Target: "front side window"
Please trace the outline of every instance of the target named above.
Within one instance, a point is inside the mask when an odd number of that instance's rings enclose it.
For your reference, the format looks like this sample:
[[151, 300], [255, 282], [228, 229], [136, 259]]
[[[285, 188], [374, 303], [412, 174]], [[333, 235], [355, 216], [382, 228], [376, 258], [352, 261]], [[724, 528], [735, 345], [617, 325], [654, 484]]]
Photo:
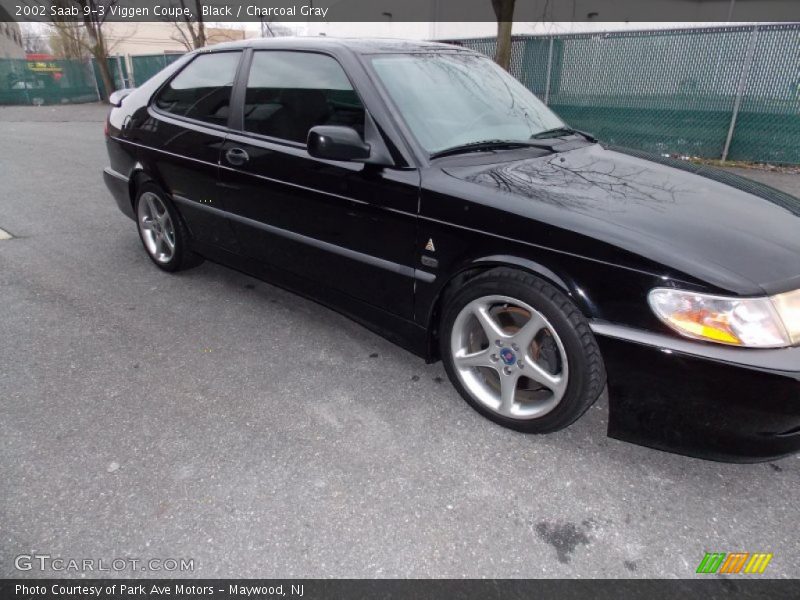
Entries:
[[352, 127], [363, 137], [365, 116], [364, 107], [342, 68], [336, 60], [326, 55], [311, 53], [287, 51], [259, 51], [254, 54], [247, 85], [244, 113], [244, 126], [246, 131], [276, 138], [305, 143], [310, 129], [318, 125], [339, 125]]
[[202, 54], [197, 57], [176, 76], [161, 92], [156, 99], [155, 104], [159, 109], [173, 114], [224, 126], [227, 122], [229, 114], [231, 93], [236, 71], [241, 52], [222, 52], [224, 53]]
[[430, 154], [459, 145], [482, 141], [524, 141], [541, 132], [564, 126], [563, 122], [527, 89], [509, 74], [487, 58], [471, 54], [456, 53], [379, 55], [372, 58], [372, 64], [376, 73], [418, 141]]

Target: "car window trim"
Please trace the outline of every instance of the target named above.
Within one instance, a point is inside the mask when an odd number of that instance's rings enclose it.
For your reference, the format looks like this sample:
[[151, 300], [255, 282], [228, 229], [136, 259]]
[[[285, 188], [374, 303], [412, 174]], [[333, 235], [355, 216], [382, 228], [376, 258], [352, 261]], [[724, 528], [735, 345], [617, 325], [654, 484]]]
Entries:
[[[233, 106], [234, 92], [237, 81], [236, 78], [240, 70], [245, 51], [244, 49], [238, 48], [214, 51], [203, 51], [199, 52], [189, 61], [164, 82], [152, 95], [148, 103], [148, 108], [158, 115], [175, 119], [180, 121], [212, 128], [212, 129], [225, 132], [229, 130], [232, 114], [234, 110]], [[235, 52], [240, 54], [235, 74], [229, 102], [229, 113], [228, 122], [224, 125], [219, 125], [198, 119], [175, 114], [161, 109], [156, 105], [156, 100], [167, 86], [181, 73], [192, 64], [201, 56]]]
[[225, 125], [218, 125], [194, 119], [177, 116], [167, 112], [159, 110], [153, 105], [147, 107], [148, 113], [166, 122], [179, 126], [185, 127], [195, 131], [203, 132], [207, 130], [219, 135], [224, 139], [230, 132], [229, 128]]
[[[308, 159], [312, 158], [307, 151], [307, 145], [276, 138], [255, 134], [251, 134], [245, 131], [229, 131], [227, 141], [231, 144], [250, 144], [259, 148], [275, 151], [284, 150], [290, 155], [296, 158], [303, 158]], [[313, 159], [331, 164], [337, 164], [342, 165], [355, 171], [361, 170], [363, 166], [359, 163], [344, 161], [337, 161], [325, 159]], [[220, 166], [229, 170], [235, 171], [241, 169], [221, 164]], [[293, 154], [288, 151], [295, 151], [299, 154]], [[264, 177], [258, 174], [257, 177]]]
[[256, 53], [266, 53], [273, 52], [292, 53], [313, 54], [326, 56], [335, 61], [346, 77], [363, 108], [365, 115], [365, 127], [366, 125], [366, 115], [369, 111], [361, 93], [347, 70], [337, 56], [324, 50], [292, 49], [277, 48], [273, 49], [262, 49], [248, 48], [251, 55], [246, 66], [241, 72], [242, 77], [241, 86], [241, 97], [237, 99], [239, 104], [237, 110], [241, 116], [241, 129], [234, 129], [237, 133], [245, 135], [254, 139], [264, 140], [273, 143], [298, 148], [307, 148], [307, 144], [284, 138], [279, 138], [249, 131], [244, 128], [244, 107], [249, 77]]
[[253, 57], [253, 48], [244, 48], [243, 55], [237, 66], [231, 97], [230, 112], [228, 122], [228, 129], [235, 131], [242, 131], [244, 124], [244, 114], [243, 112], [247, 81]]
[[247, 131], [243, 129], [235, 129], [233, 130], [229, 130], [230, 133], [234, 133], [240, 136], [247, 137], [259, 141], [267, 142], [273, 144], [297, 149], [306, 150], [308, 144], [282, 138], [277, 138]]

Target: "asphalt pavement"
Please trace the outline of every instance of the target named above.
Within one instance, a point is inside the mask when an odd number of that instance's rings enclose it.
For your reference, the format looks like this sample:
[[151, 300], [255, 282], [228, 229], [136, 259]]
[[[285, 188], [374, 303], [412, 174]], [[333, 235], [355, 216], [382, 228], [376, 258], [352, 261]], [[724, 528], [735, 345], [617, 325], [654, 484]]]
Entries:
[[[606, 438], [607, 402], [602, 398], [581, 420], [564, 431], [545, 436], [524, 435], [498, 427], [471, 410], [450, 386], [441, 364], [429, 365], [332, 311], [263, 282], [210, 263], [175, 276], [160, 272], [145, 255], [132, 222], [121, 214], [102, 183], [104, 106], [0, 108], [0, 228], [12, 234], [0, 246], [0, 576], [79, 576], [77, 572], [14, 568], [15, 556], [36, 554], [69, 559], [191, 558], [195, 571], [186, 573], [128, 570], [94, 575], [236, 577], [692, 577], [705, 552], [770, 552], [775, 555], [764, 576], [800, 577], [800, 545], [798, 541], [800, 456], [756, 465], [722, 464], [663, 453]], [[800, 175], [757, 176], [798, 195]]]

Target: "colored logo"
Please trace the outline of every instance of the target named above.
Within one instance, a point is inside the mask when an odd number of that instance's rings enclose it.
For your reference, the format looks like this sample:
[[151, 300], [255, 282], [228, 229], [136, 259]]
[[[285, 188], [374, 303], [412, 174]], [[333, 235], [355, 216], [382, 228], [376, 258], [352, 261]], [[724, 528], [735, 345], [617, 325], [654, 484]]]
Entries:
[[738, 553], [706, 553], [700, 564], [697, 568], [696, 572], [702, 574], [713, 574], [717, 573], [724, 574], [762, 574], [773, 557], [773, 553], [754, 553], [740, 552]]
[[510, 366], [516, 362], [516, 357], [514, 352], [509, 348], [502, 348], [499, 353], [501, 358], [505, 364]]

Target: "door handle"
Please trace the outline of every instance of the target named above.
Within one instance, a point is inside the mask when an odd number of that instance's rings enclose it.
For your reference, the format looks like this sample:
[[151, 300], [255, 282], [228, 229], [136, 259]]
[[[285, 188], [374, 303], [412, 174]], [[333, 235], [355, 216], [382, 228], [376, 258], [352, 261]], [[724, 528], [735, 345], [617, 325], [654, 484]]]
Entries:
[[249, 156], [245, 150], [241, 148], [235, 147], [227, 150], [225, 156], [228, 162], [232, 165], [236, 166], [240, 166], [244, 164], [249, 160]]

